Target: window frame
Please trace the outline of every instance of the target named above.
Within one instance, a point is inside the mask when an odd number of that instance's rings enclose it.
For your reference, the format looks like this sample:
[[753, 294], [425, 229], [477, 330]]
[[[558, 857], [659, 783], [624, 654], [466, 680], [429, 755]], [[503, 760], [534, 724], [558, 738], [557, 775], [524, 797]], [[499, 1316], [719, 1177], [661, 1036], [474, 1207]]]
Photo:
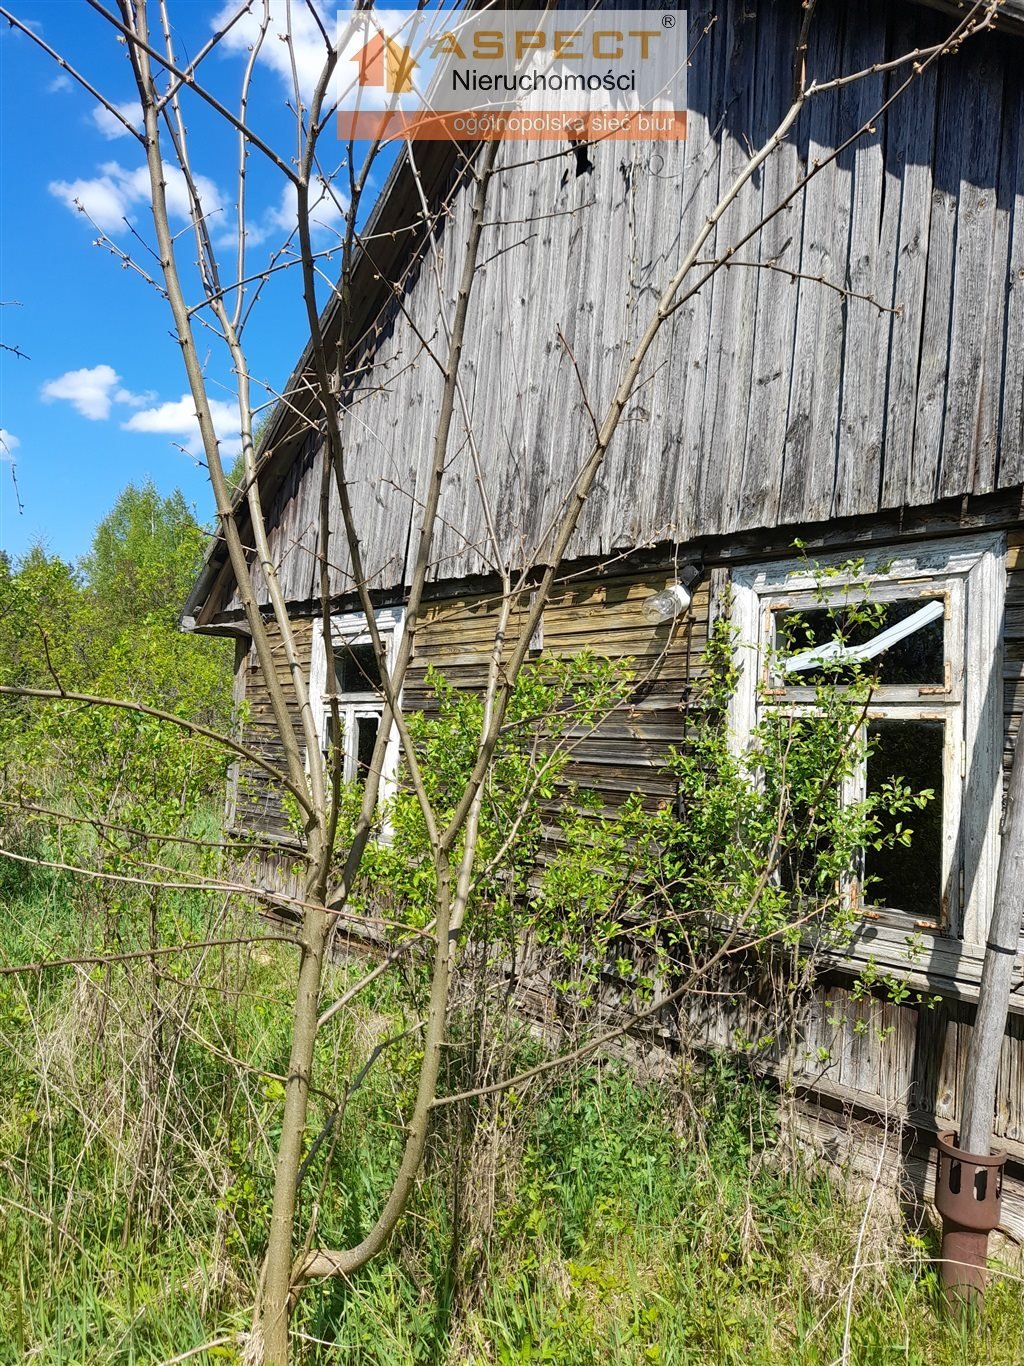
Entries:
[[[354, 743], [359, 719], [382, 718], [384, 709], [384, 695], [376, 689], [340, 691], [336, 694], [345, 741], [343, 777], [347, 783], [356, 779], [357, 747]], [[319, 747], [326, 754], [329, 740], [331, 694], [327, 690], [328, 669], [322, 630], [319, 622], [314, 622], [309, 691], [316, 721]], [[361, 611], [331, 615], [331, 635], [334, 648], [372, 644], [367, 619]], [[393, 661], [399, 648], [404, 630], [405, 613], [402, 607], [376, 608], [374, 615], [377, 630], [386, 647], [387, 661]], [[396, 727], [391, 728], [381, 772], [379, 798], [383, 800], [392, 795], [396, 789], [400, 752], [400, 742]]]
[[[767, 710], [805, 711], [813, 704], [814, 686], [782, 683], [780, 675], [768, 676], [768, 660], [774, 632], [774, 611], [841, 602], [862, 578], [870, 582], [870, 598], [887, 601], [943, 596], [945, 680], [939, 684], [885, 685], [877, 691], [867, 709], [864, 730], [872, 720], [941, 720], [944, 724], [942, 848], [943, 905], [937, 908], [932, 934], [977, 945], [984, 944], [994, 896], [1002, 799], [1003, 706], [1002, 701], [1002, 624], [1005, 593], [1005, 539], [1000, 533], [967, 538], [817, 556], [813, 560], [784, 559], [736, 569], [731, 574], [731, 613], [739, 674], [727, 716], [731, 742], [738, 754], [749, 748], [752, 727]], [[900, 908], [860, 906], [858, 879], [851, 880], [851, 899], [865, 919], [894, 918], [898, 929], [919, 933], [931, 927]], [[845, 791], [849, 801], [863, 794], [867, 760]], [[864, 561], [859, 572], [842, 572], [853, 557]], [[993, 682], [999, 697], [993, 705]]]

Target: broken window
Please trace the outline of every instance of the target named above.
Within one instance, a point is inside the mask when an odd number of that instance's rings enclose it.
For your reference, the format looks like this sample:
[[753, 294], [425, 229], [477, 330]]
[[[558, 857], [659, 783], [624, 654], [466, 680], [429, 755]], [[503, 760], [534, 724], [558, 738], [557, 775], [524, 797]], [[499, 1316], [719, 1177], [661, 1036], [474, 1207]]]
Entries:
[[[339, 694], [346, 695], [380, 692], [381, 688], [381, 674], [375, 649], [369, 640], [364, 642], [344, 640], [334, 648], [335, 674]], [[389, 639], [385, 635], [383, 642], [386, 646]]]
[[922, 606], [918, 599], [875, 603], [867, 619], [863, 609], [817, 607], [800, 611], [785, 608], [775, 613], [775, 645], [780, 657], [780, 667], [787, 680], [795, 682], [797, 673], [806, 684], [841, 680], [851, 669], [868, 670], [881, 685], [908, 684], [941, 685], [944, 681], [944, 600], [934, 598]]
[[1001, 733], [1000, 627], [1003, 575], [1000, 538], [986, 535], [973, 542], [922, 545], [885, 558], [879, 554], [846, 566], [836, 557], [826, 557], [816, 565], [794, 561], [737, 571], [733, 577], [733, 611], [743, 667], [729, 717], [735, 743], [743, 746], [760, 717], [770, 711], [796, 716], [814, 707], [817, 686], [869, 679], [857, 771], [844, 790], [844, 799], [854, 801], [897, 781], [914, 792], [931, 791], [932, 800], [902, 817], [913, 836], [883, 849], [866, 848], [849, 879], [848, 896], [870, 921], [956, 935], [983, 942], [993, 892], [998, 843]]
[[[321, 633], [315, 631], [311, 675], [311, 696], [321, 704], [321, 745], [325, 758], [330, 756], [332, 745], [332, 697], [336, 704], [340, 733], [338, 740], [342, 749], [342, 776], [345, 782], [365, 784], [385, 709], [380, 663], [362, 613], [332, 618], [333, 656], [333, 687], [330, 679]], [[377, 610], [375, 620], [386, 666], [394, 658], [403, 625], [401, 608]], [[382, 764], [381, 796], [385, 796], [393, 785], [398, 761], [398, 737], [392, 733]]]
[[[902, 781], [915, 792], [932, 791], [932, 801], [909, 817], [914, 832], [909, 845], [896, 841], [889, 847], [865, 849], [863, 861], [864, 901], [871, 905], [898, 907], [921, 922], [932, 921], [943, 900], [942, 853], [945, 722], [936, 720], [870, 720], [867, 726], [866, 791], [878, 791], [889, 781]], [[883, 815], [883, 831], [888, 834], [897, 818]]]

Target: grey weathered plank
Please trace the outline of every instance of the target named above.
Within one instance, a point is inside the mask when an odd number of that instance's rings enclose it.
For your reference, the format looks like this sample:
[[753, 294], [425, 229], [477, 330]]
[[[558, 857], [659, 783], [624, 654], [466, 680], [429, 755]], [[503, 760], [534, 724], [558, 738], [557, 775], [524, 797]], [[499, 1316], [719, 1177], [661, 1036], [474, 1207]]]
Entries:
[[[807, 122], [807, 169], [813, 174], [803, 195], [804, 220], [801, 265], [802, 278], [798, 284], [796, 327], [791, 375], [788, 418], [780, 485], [779, 520], [787, 522], [830, 515], [834, 484], [837, 414], [843, 344], [842, 310], [835, 294], [817, 284], [817, 276], [840, 281], [845, 274], [847, 254], [850, 172], [829, 158], [840, 137], [840, 98], [836, 91], [814, 100], [803, 116]], [[811, 73], [842, 71], [843, 27], [837, 15], [835, 23], [818, 28], [808, 57]]]
[[1021, 301], [1012, 299], [1010, 250], [1013, 221], [1013, 190], [1018, 152], [1021, 105], [1024, 89], [1004, 79], [1002, 89], [1000, 155], [993, 192], [993, 234], [988, 306], [984, 341], [983, 378], [980, 394], [975, 487], [998, 488], [1003, 394], [1003, 356], [1007, 329], [1024, 330], [1024, 315], [1014, 318], [1012, 305]]
[[[749, 399], [757, 289], [757, 272], [740, 267], [725, 268], [714, 277], [711, 287], [710, 343], [706, 358], [700, 462], [694, 473], [696, 526], [719, 527], [732, 519], [734, 491], [740, 484]], [[762, 94], [757, 61], [758, 26], [743, 7], [730, 7], [725, 16], [721, 35], [725, 60], [725, 79], [722, 96], [729, 118], [722, 138], [719, 165], [719, 196], [731, 185], [749, 157], [757, 103]], [[714, 251], [703, 253], [707, 259], [720, 258], [736, 243], [741, 241], [761, 218], [763, 180], [758, 177], [726, 211], [719, 223]]]
[[[859, 128], [874, 120], [876, 129], [843, 155], [853, 171], [849, 243], [845, 278], [837, 282], [852, 291], [845, 303], [845, 343], [840, 400], [840, 416], [836, 482], [832, 510], [838, 516], [872, 510], [878, 503], [886, 413], [877, 398], [884, 390], [890, 316], [859, 295], [866, 295], [888, 308], [892, 303], [899, 205], [887, 197], [883, 150], [887, 119], [877, 116], [884, 99], [885, 81], [879, 75], [852, 86], [846, 96], [843, 127]], [[862, 70], [881, 60], [885, 49], [884, 35], [878, 31], [854, 29], [848, 36], [845, 69]]]
[[[991, 475], [995, 450], [980, 451], [982, 404], [986, 386], [999, 383], [995, 374], [985, 374], [987, 324], [1001, 290], [1004, 266], [993, 258], [997, 188], [1000, 159], [1003, 72], [990, 43], [999, 41], [985, 37], [962, 54], [962, 73], [971, 92], [971, 103], [960, 123], [961, 161], [959, 173], [953, 291], [948, 343], [946, 411], [942, 439], [940, 494], [954, 493], [968, 486], [982, 492], [992, 487]], [[937, 168], [938, 172], [955, 175], [953, 166]], [[989, 423], [989, 442], [993, 434]]]
[[[673, 320], [667, 358], [666, 393], [653, 446], [660, 465], [657, 476], [665, 518], [673, 525], [678, 539], [693, 534], [700, 522], [696, 505], [700, 471], [707, 456], [704, 428], [709, 356], [713, 345], [712, 322], [713, 282], [687, 300]], [[686, 145], [685, 177], [682, 187], [683, 215], [680, 254], [684, 252], [718, 202], [725, 117], [721, 96], [722, 72], [726, 59], [728, 42], [718, 18], [699, 43], [690, 77], [696, 117]], [[694, 16], [694, 28], [704, 30], [713, 17], [709, 6]], [[719, 235], [713, 231], [704, 247], [709, 260], [718, 247]]]
[[950, 81], [948, 66], [942, 70], [937, 87], [937, 122], [924, 308], [919, 357], [914, 432], [908, 502], [915, 504], [927, 503], [937, 497], [940, 485], [943, 430], [946, 410], [949, 373], [949, 342], [952, 282], [955, 266], [955, 241], [962, 152], [962, 132], [956, 84]]
[[[886, 203], [899, 202], [899, 224], [895, 260], [894, 304], [899, 314], [891, 323], [888, 364], [885, 443], [880, 506], [900, 506], [912, 500], [911, 483], [915, 444], [916, 401], [932, 206], [931, 185], [935, 143], [935, 105], [938, 75], [934, 65], [915, 77], [886, 122]], [[908, 51], [919, 32], [908, 16], [901, 16], [896, 25], [896, 45]]]
[[[777, 471], [786, 433], [790, 367], [792, 362], [797, 291], [793, 276], [782, 272], [799, 270], [802, 240], [803, 200], [783, 204], [804, 168], [795, 141], [789, 139], [776, 150], [763, 169], [763, 214], [773, 214], [760, 235], [741, 253], [744, 260], [758, 261], [753, 347], [742, 470], [735, 495], [734, 520], [748, 526], [774, 508], [779, 489]], [[759, 41], [758, 65], [764, 72], [762, 116], [759, 128], [762, 139], [777, 125], [792, 95], [792, 63], [790, 55], [796, 41], [792, 13], [777, 5], [765, 14], [766, 31]]]
[[1005, 323], [1002, 336], [998, 340], [1002, 373], [998, 481], [1000, 487], [1011, 486], [1024, 480], [1024, 347], [1019, 342], [1024, 333], [1024, 211], [1021, 206], [1021, 197], [1024, 186], [1024, 82], [1018, 82], [1015, 87], [1008, 81], [1008, 104], [1012, 103], [1016, 135], [1016, 154], [1011, 156], [1009, 130], [1004, 130], [1004, 144], [1007, 154], [1004, 158], [1001, 197], [1012, 217], [1006, 278]]

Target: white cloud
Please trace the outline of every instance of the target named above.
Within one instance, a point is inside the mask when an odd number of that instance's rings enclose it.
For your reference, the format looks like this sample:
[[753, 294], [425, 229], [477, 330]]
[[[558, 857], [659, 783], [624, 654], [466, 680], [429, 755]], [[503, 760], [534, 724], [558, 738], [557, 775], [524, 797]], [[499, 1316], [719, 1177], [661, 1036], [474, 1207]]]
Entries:
[[[21, 39], [25, 37], [20, 28], [5, 22], [0, 28], [0, 39], [9, 37], [15, 40]], [[44, 32], [42, 21], [20, 18], [19, 24], [41, 38]]]
[[[308, 104], [326, 62], [326, 46], [322, 32], [307, 5], [290, 4], [290, 41], [285, 40], [289, 32], [289, 6], [286, 0], [269, 0], [269, 25], [259, 51], [259, 61], [277, 75], [289, 100], [294, 103], [296, 78], [304, 104]], [[236, 22], [238, 0], [229, 0], [210, 22], [212, 31], [227, 29], [219, 45], [221, 49], [247, 58], [259, 36], [264, 5], [251, 5], [245, 15]], [[365, 19], [352, 5], [313, 0], [331, 44], [340, 44], [342, 53], [353, 53], [352, 44], [362, 33]], [[409, 31], [416, 9], [373, 5], [374, 22], [386, 32], [397, 35]], [[343, 55], [336, 67], [329, 92], [329, 101], [343, 91], [351, 91], [356, 85], [357, 70], [350, 56]], [[360, 91], [361, 108], [383, 107], [384, 93], [368, 86]]]
[[[258, 246], [270, 239], [276, 238], [282, 240], [297, 227], [297, 196], [295, 188], [290, 182], [285, 182], [279, 204], [266, 209], [256, 222], [247, 224], [246, 233], [248, 246]], [[312, 231], [319, 235], [330, 234], [338, 237], [343, 233], [347, 198], [336, 189], [333, 195], [322, 185], [311, 191], [310, 219]]]
[[[180, 171], [168, 168], [166, 172], [166, 194], [169, 214], [188, 221], [191, 209], [191, 204], [184, 175]], [[223, 200], [220, 191], [213, 181], [201, 174], [193, 177], [200, 198], [204, 215], [208, 216], [218, 213], [223, 207]], [[143, 194], [148, 203], [149, 193], [149, 171], [141, 167], [134, 175], [144, 179]]]
[[113, 231], [119, 228], [130, 206], [125, 194], [107, 177], [91, 180], [62, 181], [50, 182], [49, 192], [62, 200], [69, 209], [84, 212], [100, 229]]
[[69, 75], [65, 72], [61, 72], [47, 85], [47, 92], [52, 94], [69, 92], [73, 87], [73, 83]]
[[[49, 191], [72, 211], [83, 211], [103, 231], [110, 232], [119, 228], [124, 218], [149, 211], [149, 173], [145, 166], [130, 170], [113, 161], [99, 166], [99, 175], [90, 179], [50, 182]], [[166, 192], [169, 215], [188, 220], [190, 205], [185, 177], [179, 169], [168, 167], [166, 173]], [[205, 176], [197, 175], [195, 179], [202, 203], [204, 214], [209, 215], [220, 210], [224, 204], [217, 186]]]
[[14, 451], [20, 447], [20, 441], [15, 435], [4, 428], [0, 427], [0, 461], [9, 461], [13, 460]]
[[[174, 437], [192, 454], [201, 454], [202, 446], [193, 398], [186, 394], [177, 400], [154, 403], [156, 396], [153, 392], [136, 393], [124, 387], [117, 372], [110, 365], [101, 365], [68, 372], [44, 384], [40, 393], [46, 402], [57, 399], [69, 401], [83, 417], [92, 420], [108, 420], [115, 405], [137, 409], [121, 425], [122, 430], [139, 433], [164, 434]], [[226, 454], [233, 456], [240, 448], [238, 413], [235, 403], [213, 398], [210, 406], [216, 432]], [[12, 450], [18, 445], [17, 438], [10, 438], [8, 447]], [[3, 432], [4, 441], [9, 435]]]
[[[106, 106], [98, 105], [91, 111], [91, 118], [98, 131], [108, 140], [112, 140], [129, 135], [129, 130]], [[134, 127], [139, 128], [142, 122], [142, 107], [136, 99], [114, 105], [119, 113]]]
[[[269, 0], [269, 28], [260, 50], [260, 59], [278, 75], [290, 96], [294, 94], [292, 52], [303, 100], [309, 99], [324, 66], [327, 54], [323, 37], [313, 16], [304, 5], [291, 4], [291, 44], [283, 40], [288, 30], [288, 7], [284, 0]], [[251, 6], [246, 15], [228, 29], [220, 43], [221, 50], [247, 55], [258, 38], [261, 25], [263, 6]], [[337, 30], [339, 12], [349, 7], [317, 3], [317, 8], [329, 36], [334, 40]], [[212, 20], [211, 29], [219, 32], [238, 12], [237, 0], [230, 0]]]
[[118, 397], [120, 377], [110, 365], [102, 364], [93, 367], [70, 371], [55, 379], [48, 381], [42, 386], [41, 395], [45, 401], [60, 399], [70, 402], [81, 415], [91, 420], [103, 420], [109, 417], [113, 401], [122, 401]]
[[[179, 438], [182, 445], [192, 454], [201, 454], [202, 448], [194, 400], [190, 394], [184, 394], [179, 400], [163, 402], [153, 407], [135, 413], [121, 425], [123, 430], [168, 435]], [[240, 448], [238, 410], [236, 405], [225, 400], [211, 399], [210, 407], [215, 429], [225, 454], [235, 455]]]

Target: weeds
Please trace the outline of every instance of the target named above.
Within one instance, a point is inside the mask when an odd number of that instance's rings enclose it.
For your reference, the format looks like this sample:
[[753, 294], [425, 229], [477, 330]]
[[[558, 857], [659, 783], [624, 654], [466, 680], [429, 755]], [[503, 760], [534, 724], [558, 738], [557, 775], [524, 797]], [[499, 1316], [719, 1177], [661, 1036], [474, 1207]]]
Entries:
[[[941, 1315], [933, 1245], [880, 1214], [871, 1231], [826, 1181], [780, 1154], [775, 1096], [740, 1062], [679, 1056], [674, 1076], [655, 1085], [603, 1058], [439, 1110], [413, 1205], [387, 1252], [352, 1281], [312, 1286], [295, 1314], [296, 1355], [310, 1366], [345, 1361], [369, 1366], [642, 1363], [1010, 1363], [1023, 1360], [1021, 1279], [996, 1274], [979, 1332], [971, 1339]], [[269, 942], [171, 953], [172, 946], [253, 933], [253, 908], [167, 887], [73, 880], [49, 868], [0, 864], [0, 961], [16, 965], [77, 954], [141, 954], [126, 960], [0, 976], [0, 1361], [90, 1366], [169, 1361], [244, 1362], [252, 1295], [263, 1259], [287, 1063], [294, 949]], [[323, 1246], [353, 1246], [390, 1188], [416, 1086], [426, 980], [412, 953], [399, 972], [378, 981], [320, 1031], [300, 1197], [304, 1224]], [[96, 781], [113, 784], [131, 830], [135, 793], [162, 783], [161, 832], [139, 850], [84, 832], [75, 853], [113, 872], [139, 858], [214, 861], [214, 851], [167, 853], [167, 832], [217, 830], [205, 801], [213, 779], [140, 729], [118, 726], [97, 739]], [[469, 1092], [530, 1068], [544, 1052], [507, 996], [496, 990], [485, 937], [467, 945], [445, 1049], [443, 1093]], [[12, 833], [50, 863], [72, 840], [34, 819]], [[480, 892], [500, 930], [523, 889], [514, 876]], [[580, 924], [588, 921], [594, 882], [582, 857], [575, 864]], [[363, 967], [331, 966], [323, 999], [340, 997]], [[528, 781], [529, 763], [512, 754], [507, 786]], [[503, 807], [494, 796], [492, 843], [499, 845]]]
[[[624, 1065], [606, 1061], [445, 1113], [412, 1210], [390, 1250], [351, 1285], [329, 1282], [307, 1297], [295, 1325], [297, 1354], [311, 1366], [342, 1361], [376, 1366], [550, 1363], [829, 1363], [841, 1359], [848, 1284], [861, 1217], [826, 1181], [778, 1159], [775, 1098], [740, 1067], [720, 1060], [701, 1067], [681, 1060], [673, 1081], [644, 1085]], [[163, 1161], [129, 1200], [141, 1138], [149, 963], [108, 974], [69, 970], [2, 982], [3, 1057], [0, 1174], [0, 1361], [66, 1366], [161, 1362], [215, 1340], [196, 1361], [242, 1362], [249, 1291], [261, 1253], [280, 1091], [272, 1078], [285, 1056], [280, 1004], [288, 990], [289, 962], [270, 945], [206, 964], [185, 998], [163, 993], [176, 1034], [160, 1104]], [[849, 1360], [859, 1363], [1014, 1363], [1020, 1359], [1021, 1282], [995, 1273], [980, 1335], [968, 1341], [940, 1312], [933, 1244], [888, 1223], [868, 1239], [854, 1286]], [[415, 1056], [397, 1069], [371, 1069], [307, 1176], [306, 1201], [317, 1201], [324, 1238], [354, 1237], [387, 1185], [402, 1135], [394, 1124], [415, 1075]], [[409, 991], [389, 987], [366, 1001], [360, 1016], [321, 1040], [323, 1070], [341, 1092], [377, 1041], [411, 1022]], [[12, 957], [28, 913], [58, 936], [67, 909], [61, 885], [33, 879], [31, 906], [14, 902], [3, 931]], [[510, 1016], [487, 1066], [529, 1065], [541, 1047]], [[480, 1042], [470, 1019], [453, 1029], [450, 1083], [480, 1074]], [[317, 1122], [325, 1123], [332, 1101], [321, 1096]]]

